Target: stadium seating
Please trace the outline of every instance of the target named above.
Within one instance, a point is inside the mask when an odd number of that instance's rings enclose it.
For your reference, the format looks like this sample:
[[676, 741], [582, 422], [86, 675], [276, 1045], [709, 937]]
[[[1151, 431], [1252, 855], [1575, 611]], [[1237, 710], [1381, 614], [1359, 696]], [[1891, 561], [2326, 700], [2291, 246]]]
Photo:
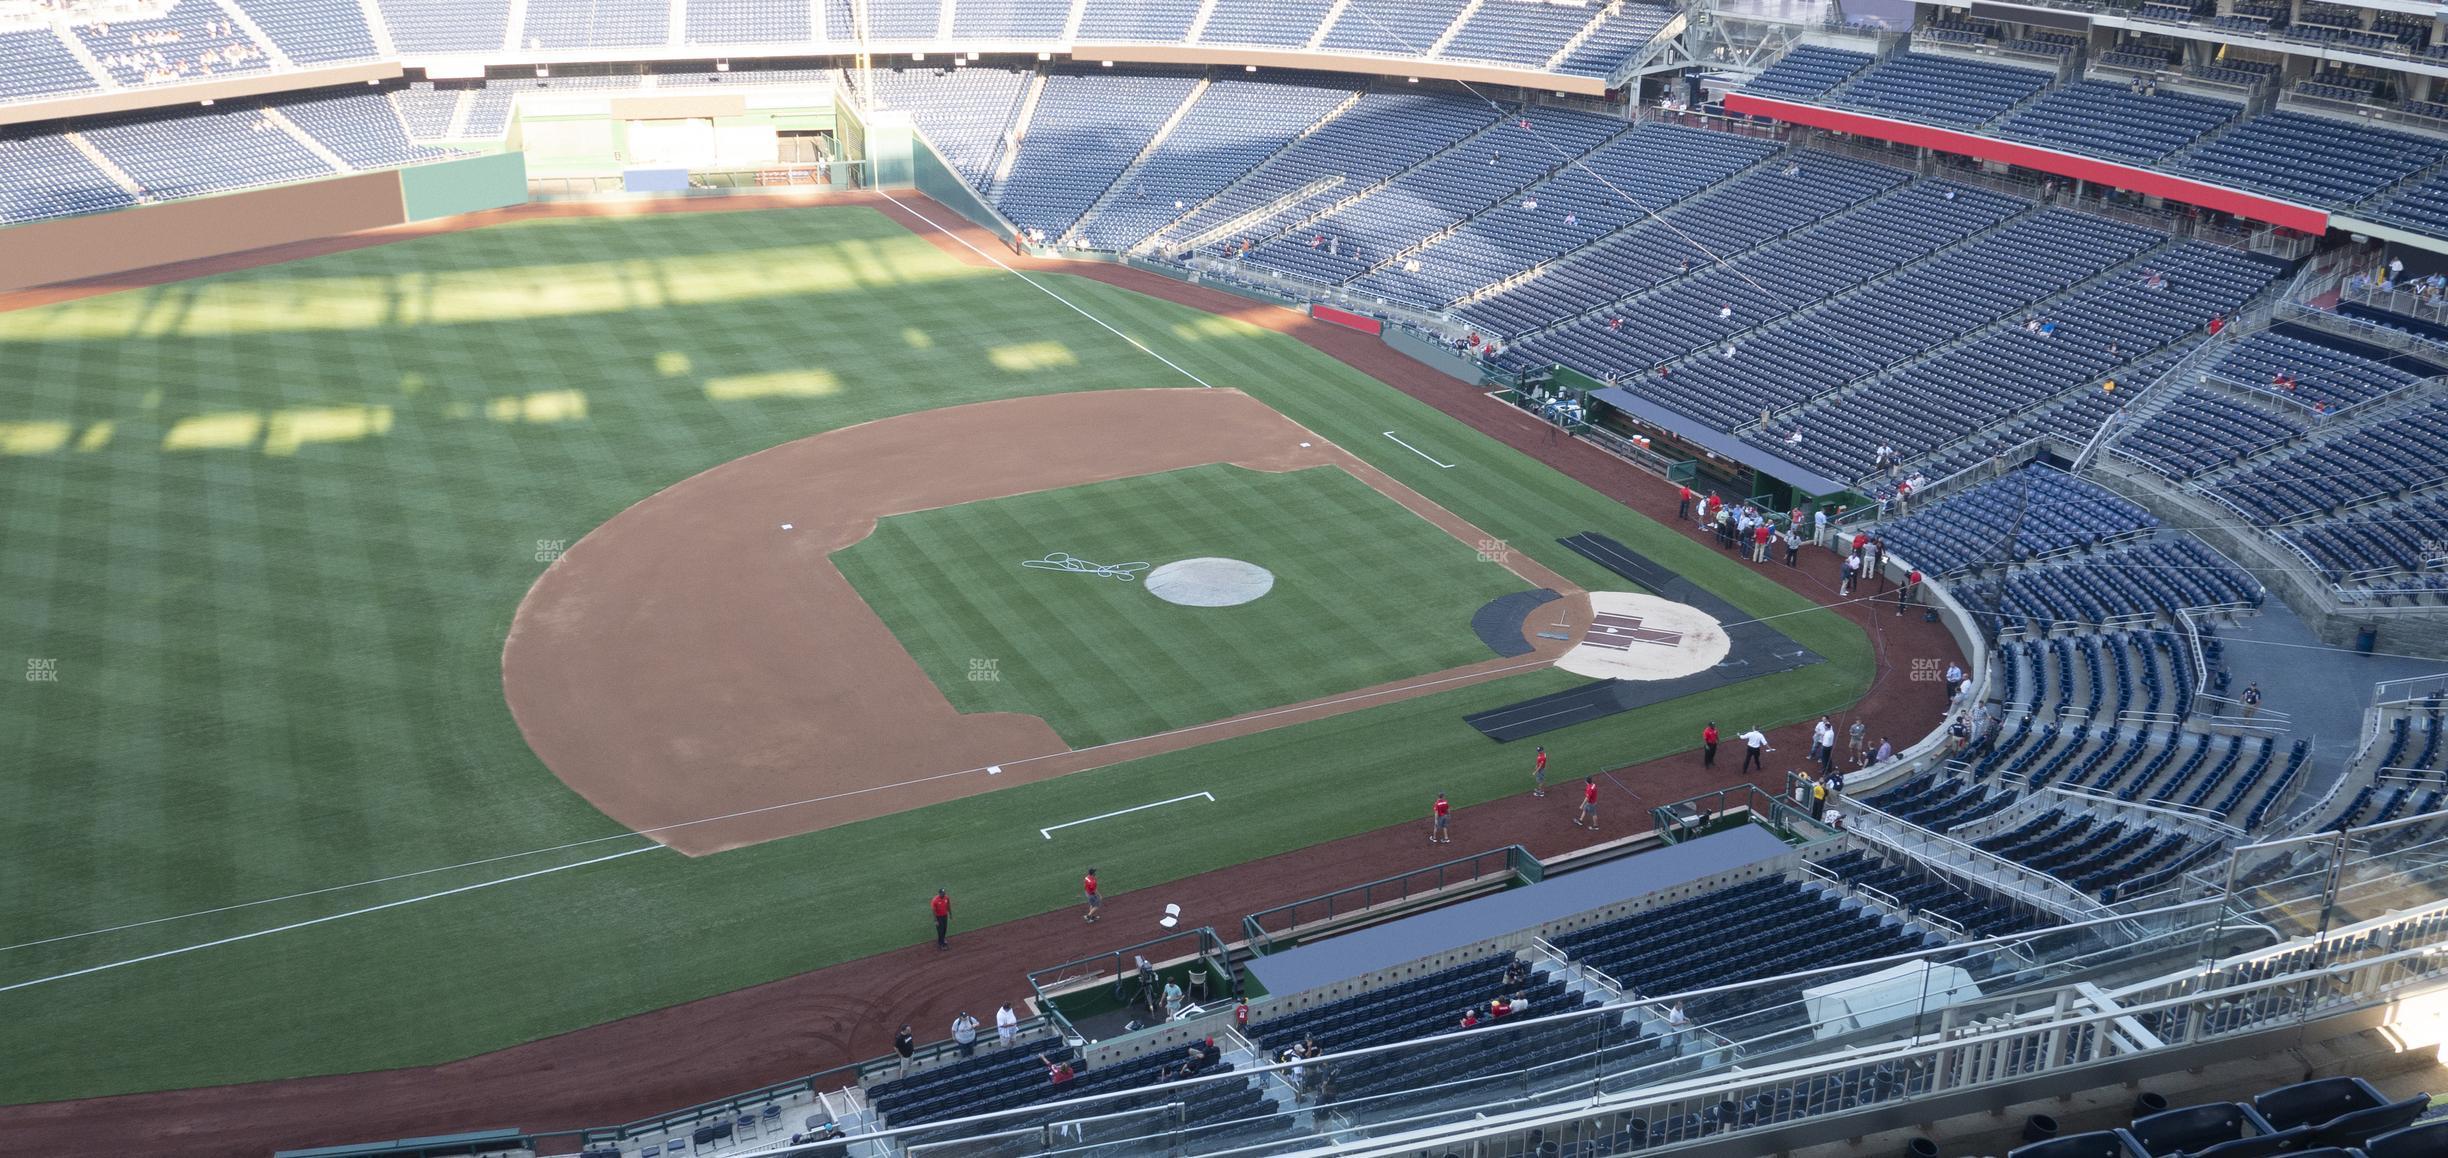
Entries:
[[1225, 79], [1211, 82], [1166, 137], [1135, 171], [1128, 173], [1129, 194], [1106, 201], [1081, 222], [1077, 232], [1091, 247], [1126, 250], [1213, 196], [1292, 141], [1293, 137], [1355, 97], [1354, 90], [1324, 82], [1262, 82]]
[[247, 15], [291, 63], [302, 66], [321, 65], [372, 59], [380, 54], [360, 6], [351, 0], [237, 0], [237, 7]]
[[[921, 132], [967, 184], [980, 189], [987, 188], [1029, 74], [984, 68], [940, 69], [875, 70], [864, 75], [872, 80], [873, 92], [858, 94], [883, 108], [909, 110]], [[843, 73], [844, 83], [856, 90], [857, 73]]]
[[[2148, 285], [2143, 270], [2128, 265], [2127, 275], [2035, 307], [2056, 330], [2049, 334], [2030, 324], [1993, 328], [1987, 335], [1849, 391], [1842, 398], [1821, 400], [1778, 420], [1777, 431], [1755, 430], [1745, 438], [1843, 480], [1873, 473], [1876, 446], [1888, 444], [1907, 460], [1935, 451], [2022, 411], [2111, 378], [2136, 362], [2200, 330], [2205, 320], [2232, 313], [2276, 282], [2285, 268], [2276, 262], [2189, 240], [2146, 261], [2165, 282]], [[1803, 443], [1785, 443], [1784, 430], [1805, 430]]]
[[310, 150], [272, 123], [259, 108], [239, 106], [167, 118], [134, 117], [113, 119], [81, 130], [81, 135], [154, 197], [176, 198], [333, 174], [333, 170]]
[[685, 11], [684, 36], [689, 43], [702, 45], [803, 43], [822, 37], [808, 3], [789, 0], [690, 0]]
[[[1779, 878], [1711, 890], [1696, 897], [1557, 937], [1554, 944], [1574, 959], [1594, 966], [1635, 992], [1670, 993], [1734, 984], [1910, 951], [1941, 940], [1937, 935], [1840, 901], [1805, 885]], [[1793, 1006], [1804, 983], [1797, 980], [1788, 985], [1763, 985], [1697, 1000], [1686, 1012], [1695, 1024], [1718, 1024], [1720, 1032], [1739, 1038], [1800, 1022], [1801, 1014]], [[1810, 938], [1794, 938], [1797, 927], [1813, 930]]]
[[2257, 524], [2279, 524], [2382, 498], [2395, 498], [2448, 481], [2448, 460], [2439, 451], [2448, 435], [2448, 398], [2408, 412], [2400, 412], [2270, 456], [2256, 467], [2219, 479], [2207, 491]]
[[1331, 0], [1211, 0], [1209, 19], [1199, 34], [1198, 43], [1255, 45], [1283, 48], [1305, 47], [1332, 6]]
[[[2260, 331], [2242, 341], [2213, 367], [2213, 372], [2235, 384], [2271, 395], [2273, 401], [2307, 409], [2324, 405], [2329, 413], [2370, 402], [2419, 384], [2424, 376], [2393, 362], [2378, 360], [2309, 334], [2275, 329]], [[2293, 380], [2291, 386], [2281, 387], [2277, 381], [2281, 374]]]
[[505, 46], [508, 33], [509, 6], [486, 0], [376, 0], [396, 48], [404, 54], [431, 55], [498, 52]]
[[[1707, 356], [1676, 365], [1666, 378], [1648, 377], [1626, 387], [1725, 430], [1756, 422], [1762, 409], [1783, 411], [2006, 317], [2024, 315], [2040, 300], [2143, 252], [2158, 236], [2141, 228], [2057, 210], [2021, 216], [1904, 269], [1899, 275], [1829, 299], [1743, 335], [1735, 359]], [[1838, 464], [1844, 478], [1869, 474], [1875, 459], [1876, 435], [1853, 461]], [[1801, 449], [1784, 443], [1785, 426], [1767, 444], [1783, 454]], [[1825, 424], [1810, 422], [1805, 447]]]
[[1823, 95], [1867, 69], [1876, 59], [1870, 54], [1806, 44], [1796, 47], [1744, 85], [1743, 92], [1771, 98], [1805, 100]]
[[2054, 89], [2007, 118], [1996, 130], [2000, 136], [2147, 166], [2199, 140], [2242, 115], [2240, 105], [2170, 91], [2144, 96], [2123, 85], [2097, 81], [2083, 81]]
[[[1421, 249], [1401, 267], [1386, 267], [1354, 282], [1355, 288], [1376, 297], [1426, 308], [1443, 308], [1475, 290], [1520, 274], [1648, 216], [1651, 212], [1698, 193], [1774, 153], [1774, 145], [1752, 139], [1652, 123], [1615, 137], [1574, 164]], [[1499, 133], [1487, 143], [1491, 157], [1511, 148], [1562, 161], [1534, 135], [1532, 130]]]
[[1179, 43], [1184, 41], [1201, 7], [1199, 0], [1140, 0], [1132, 3], [1090, 3], [1086, 5], [1078, 36], [1081, 43], [1135, 42], [1144, 43]]
[[[1246, 260], [1252, 267], [1283, 270], [1322, 284], [1340, 284], [1481, 212], [1540, 179], [1556, 164], [1553, 156], [1542, 149], [1517, 147], [1508, 153], [1484, 157], [1474, 148], [1454, 148], [1394, 177], [1382, 187], [1305, 224], [1293, 232], [1256, 248]], [[1536, 124], [1540, 142], [1575, 157], [1627, 128], [1621, 120], [1569, 112], [1542, 112]]]
[[1465, 0], [1381, 0], [1373, 4], [1345, 6], [1321, 42], [1320, 49], [1325, 52], [1414, 57], [1424, 55], [1442, 36], [1466, 7]]
[[1158, 235], [1169, 250], [1220, 227], [1234, 225], [1231, 236], [1216, 239], [1227, 246], [1237, 237], [1269, 238], [1492, 125], [1501, 113], [1476, 100], [1434, 93], [1373, 91], [1315, 132], [1290, 144], [1204, 202], [1194, 207]]
[[1902, 53], [1883, 61], [1837, 91], [1832, 98], [1835, 104], [1868, 112], [1952, 128], [1971, 128], [1984, 124], [2040, 92], [2052, 78], [2039, 70], [1933, 54]]
[[119, 85], [131, 86], [206, 79], [267, 69], [270, 65], [264, 49], [211, 0], [179, 0], [155, 19], [126, 19], [73, 26], [76, 35]]
[[48, 27], [23, 30], [0, 31], [0, 101], [26, 100], [99, 88], [97, 80], [58, 38], [58, 34]]
[[2083, 551], [2144, 535], [2159, 522], [2131, 500], [2046, 466], [2036, 465], [1951, 496], [1885, 524], [1882, 533], [1889, 549], [1935, 575], [1951, 575], [2017, 564], [2060, 553]]
[[0, 183], [0, 223], [17, 223], [103, 211], [132, 205], [135, 199], [61, 136], [47, 135], [16, 139], [0, 138], [0, 167], [13, 175], [11, 180]]
[[2406, 177], [2438, 163], [2448, 152], [2448, 141], [2288, 111], [2279, 111], [2254, 118], [2175, 158], [2173, 169], [2212, 181], [2318, 207], [2338, 208], [2371, 198]]
[[1554, 68], [1560, 73], [1610, 78], [1618, 66], [1653, 40], [1679, 12], [1673, 8], [1649, 4], [1623, 2], [1603, 10], [1598, 23]]
[[1093, 73], [1054, 72], [1045, 81], [1008, 176], [990, 191], [1000, 210], [1022, 229], [1042, 229], [1048, 237], [1060, 237], [1115, 180], [1191, 93], [1195, 80], [1178, 75], [1130, 75], [1101, 70]]
[[280, 112], [353, 169], [364, 170], [402, 166], [443, 157], [449, 154], [412, 144], [394, 105], [378, 92], [362, 91], [291, 101], [279, 105]]
[[668, 20], [671, 6], [667, 0], [529, 0], [524, 8], [525, 20], [517, 42], [531, 49], [621, 48], [663, 44], [668, 38]]
[[2248, 404], [2225, 392], [2203, 387], [2190, 387], [2153, 414], [2123, 431], [2113, 450], [2171, 480], [2183, 481], [2302, 436], [2310, 424], [2305, 417]]
[[2329, 583], [2359, 583], [2371, 598], [2448, 593], [2448, 552], [2437, 532], [2448, 525], [2448, 495], [2434, 493], [2358, 509], [2352, 518], [2313, 522], [2279, 531], [2276, 537], [2300, 551]]
[[1439, 59], [1491, 62], [1530, 68], [1541, 67], [1595, 18], [1597, 7], [1577, 4], [1546, 3], [1541, 0], [1484, 0], [1438, 54]]
[[1061, 38], [1069, 13], [1069, 5], [1061, 0], [960, 0], [954, 5], [953, 36], [956, 40], [1014, 41], [1057, 41]]

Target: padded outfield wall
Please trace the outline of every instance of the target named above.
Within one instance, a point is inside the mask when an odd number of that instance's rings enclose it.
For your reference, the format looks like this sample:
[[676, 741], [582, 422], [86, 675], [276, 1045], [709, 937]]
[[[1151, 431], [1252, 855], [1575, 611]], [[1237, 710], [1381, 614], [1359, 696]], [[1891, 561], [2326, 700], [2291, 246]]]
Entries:
[[524, 159], [519, 153], [505, 153], [128, 209], [80, 217], [32, 223], [0, 230], [0, 292], [110, 276], [135, 270], [364, 231], [523, 202], [527, 199]]

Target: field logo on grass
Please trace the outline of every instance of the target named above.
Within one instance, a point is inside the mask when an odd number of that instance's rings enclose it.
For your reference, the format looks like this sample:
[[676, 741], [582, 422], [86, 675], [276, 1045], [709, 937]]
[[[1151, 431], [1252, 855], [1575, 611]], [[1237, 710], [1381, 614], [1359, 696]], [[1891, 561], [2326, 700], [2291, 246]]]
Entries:
[[558, 560], [566, 552], [568, 540], [564, 539], [535, 539], [534, 561], [548, 564]]
[[972, 658], [969, 662], [967, 677], [969, 682], [1000, 682], [999, 658]]
[[1506, 565], [1509, 559], [1510, 549], [1508, 542], [1500, 538], [1481, 538], [1477, 544], [1477, 554], [1479, 561], [1501, 565]]
[[27, 659], [25, 679], [30, 682], [58, 683], [58, 660], [54, 658], [31, 658]]
[[1021, 565], [1025, 568], [1087, 574], [1129, 582], [1135, 581], [1138, 573], [1148, 570], [1152, 564], [1143, 561], [1111, 564], [1100, 564], [1062, 552], [1053, 552], [1040, 559], [1022, 561]]

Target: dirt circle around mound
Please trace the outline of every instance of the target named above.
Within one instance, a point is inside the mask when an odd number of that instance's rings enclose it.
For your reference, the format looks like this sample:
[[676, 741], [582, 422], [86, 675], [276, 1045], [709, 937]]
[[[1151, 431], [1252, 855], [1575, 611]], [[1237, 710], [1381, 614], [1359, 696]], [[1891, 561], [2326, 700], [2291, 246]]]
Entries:
[[1235, 606], [1252, 602], [1271, 592], [1276, 576], [1264, 567], [1238, 559], [1208, 556], [1175, 561], [1160, 565], [1147, 575], [1144, 584], [1148, 593], [1167, 602], [1183, 606], [1213, 608]]
[[1716, 618], [1692, 606], [1639, 592], [1590, 592], [1591, 623], [1576, 645], [1556, 662], [1557, 669], [1579, 675], [1635, 681], [1671, 680], [1708, 670], [1723, 661], [1730, 651], [1730, 639]]
[[[505, 699], [529, 746], [552, 772], [613, 819], [688, 854], [706, 854], [1373, 705], [1460, 681], [1500, 677], [1563, 651], [1424, 674], [1417, 679], [1074, 752], [1036, 715], [959, 712], [832, 561], [832, 553], [863, 539], [891, 515], [1221, 463], [1275, 473], [1335, 465], [1469, 544], [1485, 533], [1246, 394], [1226, 389], [1140, 389], [1029, 396], [912, 413], [813, 435], [723, 464], [669, 486], [599, 525], [545, 570], [516, 610], [501, 656]], [[1506, 565], [1532, 585], [1570, 588], [1561, 578], [1519, 557]], [[1213, 583], [1203, 597], [1243, 600], [1254, 580], [1243, 573], [1237, 594]]]

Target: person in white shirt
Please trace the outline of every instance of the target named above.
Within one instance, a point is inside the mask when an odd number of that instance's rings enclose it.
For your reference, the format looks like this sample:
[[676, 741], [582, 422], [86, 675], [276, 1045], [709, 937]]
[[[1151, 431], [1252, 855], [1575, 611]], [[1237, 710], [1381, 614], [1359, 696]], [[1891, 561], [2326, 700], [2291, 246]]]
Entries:
[[1768, 740], [1762, 731], [1755, 728], [1740, 735], [1746, 746], [1745, 760], [1741, 771], [1747, 772], [1755, 768], [1764, 767], [1763, 755], [1774, 750], [1768, 747]]
[[1000, 1045], [1007, 1048], [1015, 1044], [1019, 1020], [1012, 1006], [1008, 1002], [1001, 1005], [996, 1015], [997, 1032]]

